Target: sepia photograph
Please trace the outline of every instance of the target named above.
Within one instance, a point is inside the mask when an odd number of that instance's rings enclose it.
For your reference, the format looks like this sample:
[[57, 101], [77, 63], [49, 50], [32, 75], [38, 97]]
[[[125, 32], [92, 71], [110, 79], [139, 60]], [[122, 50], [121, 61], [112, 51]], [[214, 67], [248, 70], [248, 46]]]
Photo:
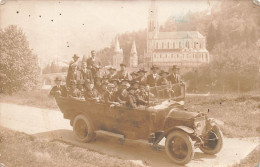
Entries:
[[0, 167], [149, 167], [260, 167], [260, 0], [0, 0]]

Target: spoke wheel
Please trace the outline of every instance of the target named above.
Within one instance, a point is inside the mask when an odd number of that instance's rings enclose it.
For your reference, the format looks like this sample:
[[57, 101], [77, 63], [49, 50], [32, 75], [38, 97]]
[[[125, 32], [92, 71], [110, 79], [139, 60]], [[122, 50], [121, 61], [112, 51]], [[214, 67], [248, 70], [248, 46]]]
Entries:
[[95, 136], [95, 135], [92, 124], [90, 122], [84, 115], [80, 115], [76, 116], [73, 122], [73, 131], [75, 136], [76, 136], [79, 141], [86, 142], [90, 142]]
[[216, 154], [222, 149], [223, 145], [223, 135], [220, 129], [218, 128], [220, 127], [214, 126], [211, 131], [208, 132], [204, 140], [204, 145], [202, 145], [200, 146], [200, 150], [207, 154]]
[[170, 159], [174, 162], [178, 164], [186, 164], [191, 161], [194, 155], [194, 147], [190, 138], [189, 135], [182, 131], [173, 131], [167, 136], [166, 140], [165, 149], [166, 147], [166, 152]]

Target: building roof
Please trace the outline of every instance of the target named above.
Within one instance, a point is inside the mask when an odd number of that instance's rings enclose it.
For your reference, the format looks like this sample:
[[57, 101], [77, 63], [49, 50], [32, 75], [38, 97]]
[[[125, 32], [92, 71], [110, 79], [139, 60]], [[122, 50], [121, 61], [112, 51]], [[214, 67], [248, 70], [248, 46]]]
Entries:
[[159, 32], [157, 38], [158, 39], [177, 39], [192, 38], [204, 38], [204, 36], [197, 31], [178, 31], [176, 32]]

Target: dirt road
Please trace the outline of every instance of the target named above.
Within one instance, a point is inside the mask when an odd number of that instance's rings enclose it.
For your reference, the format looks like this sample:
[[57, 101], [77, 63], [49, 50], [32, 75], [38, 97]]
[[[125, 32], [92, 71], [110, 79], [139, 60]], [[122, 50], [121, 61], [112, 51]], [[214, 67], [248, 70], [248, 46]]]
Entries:
[[[142, 141], [137, 141], [127, 140], [122, 144], [117, 137], [113, 137], [99, 133], [97, 140], [91, 143], [81, 143], [76, 141], [69, 125], [69, 121], [65, 120], [59, 111], [55, 111], [24, 106], [4, 103], [0, 103], [0, 125], [14, 130], [21, 131], [26, 133], [33, 134], [38, 137], [47, 139], [50, 141], [57, 141], [76, 146], [85, 148], [104, 154], [121, 158], [122, 159], [129, 160], [143, 164], [145, 166], [179, 166], [171, 163], [164, 151], [157, 151], [151, 148], [151, 146]], [[230, 166], [235, 164], [248, 155], [259, 143], [259, 139], [255, 138], [245, 139], [225, 138], [223, 150], [217, 155], [208, 155], [204, 154], [197, 149], [194, 158], [187, 166], [191, 167], [196, 166], [204, 167], [217, 166]]]

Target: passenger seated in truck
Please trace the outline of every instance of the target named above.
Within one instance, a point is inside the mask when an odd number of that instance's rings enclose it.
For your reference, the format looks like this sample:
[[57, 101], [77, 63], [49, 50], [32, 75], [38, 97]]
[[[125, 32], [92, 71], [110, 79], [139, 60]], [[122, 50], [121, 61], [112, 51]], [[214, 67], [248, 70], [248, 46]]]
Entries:
[[114, 101], [114, 99], [115, 99], [113, 90], [114, 86], [113, 84], [108, 84], [107, 86], [106, 84], [106, 89], [103, 97], [104, 103], [105, 103], [112, 106], [118, 106], [121, 104], [119, 103]]
[[149, 91], [148, 93], [145, 89], [145, 86], [144, 85], [140, 85], [139, 88], [140, 91], [137, 95], [137, 105], [139, 106], [140, 105], [144, 105], [144, 106], [148, 105], [149, 99]]
[[98, 92], [94, 87], [94, 83], [88, 80], [86, 80], [85, 83], [85, 89], [84, 96], [86, 101], [93, 102], [99, 102], [100, 100], [99, 94]]
[[115, 101], [120, 103], [121, 104], [125, 104], [126, 102], [128, 91], [126, 89], [128, 88], [128, 84], [129, 85], [127, 80], [124, 80], [120, 83], [118, 91], [115, 93]]
[[59, 77], [54, 78], [56, 79], [54, 80], [56, 85], [52, 88], [49, 94], [51, 96], [56, 97], [63, 96], [61, 97], [66, 97], [67, 95], [67, 90], [65, 86], [66, 85], [61, 85], [62, 82], [61, 77], [57, 76]]
[[70, 85], [68, 93], [68, 97], [73, 99], [80, 100], [81, 100], [82, 94], [81, 96], [81, 92], [77, 87], [77, 81], [75, 80], [71, 80], [70, 83]]
[[126, 107], [133, 109], [137, 108], [137, 100], [135, 96], [135, 89], [132, 87], [131, 87], [126, 90], [128, 90], [128, 94], [126, 102]]

